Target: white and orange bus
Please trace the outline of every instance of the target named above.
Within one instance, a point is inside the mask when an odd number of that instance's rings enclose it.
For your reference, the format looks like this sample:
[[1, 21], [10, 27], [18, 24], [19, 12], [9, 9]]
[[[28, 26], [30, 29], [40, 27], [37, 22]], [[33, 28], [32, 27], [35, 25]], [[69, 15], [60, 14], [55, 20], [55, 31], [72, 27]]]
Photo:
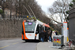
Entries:
[[46, 30], [46, 29], [51, 27], [49, 25], [42, 22], [38, 20], [34, 21], [35, 20], [24, 20], [22, 24], [22, 40], [26, 40], [24, 41], [31, 40], [41, 40], [39, 38], [39, 34], [42, 30]]

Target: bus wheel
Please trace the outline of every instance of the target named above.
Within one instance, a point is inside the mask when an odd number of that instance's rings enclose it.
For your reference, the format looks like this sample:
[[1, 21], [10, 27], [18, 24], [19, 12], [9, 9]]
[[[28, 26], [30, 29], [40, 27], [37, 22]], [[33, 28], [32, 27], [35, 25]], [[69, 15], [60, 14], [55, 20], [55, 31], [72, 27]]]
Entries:
[[27, 40], [24, 41], [27, 42]]

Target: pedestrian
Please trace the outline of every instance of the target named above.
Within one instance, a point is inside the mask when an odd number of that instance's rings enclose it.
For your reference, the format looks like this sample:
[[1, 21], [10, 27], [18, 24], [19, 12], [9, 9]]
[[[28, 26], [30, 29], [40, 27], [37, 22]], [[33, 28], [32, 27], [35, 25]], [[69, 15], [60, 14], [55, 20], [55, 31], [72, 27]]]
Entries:
[[48, 30], [44, 31], [44, 35], [45, 41], [48, 41], [48, 31], [46, 31]]
[[55, 33], [55, 31], [53, 31], [52, 34], [52, 39], [53, 41], [53, 36], [57, 35]]
[[55, 31], [55, 34], [58, 35], [57, 31]]
[[52, 30], [50, 30], [49, 35], [49, 41], [53, 42], [52, 41]]
[[45, 37], [44, 36], [45, 32], [44, 34], [44, 31], [43, 31], [39, 33], [39, 38], [41, 42], [44, 42]]
[[48, 40], [51, 41], [51, 39], [50, 32], [52, 31], [48, 30]]

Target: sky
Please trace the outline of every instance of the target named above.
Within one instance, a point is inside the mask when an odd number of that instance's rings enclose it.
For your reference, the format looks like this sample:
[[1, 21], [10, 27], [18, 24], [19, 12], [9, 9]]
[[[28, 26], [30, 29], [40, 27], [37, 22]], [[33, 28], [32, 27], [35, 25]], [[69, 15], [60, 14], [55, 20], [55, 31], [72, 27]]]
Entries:
[[48, 13], [48, 8], [52, 6], [53, 2], [57, 0], [36, 0], [38, 4], [39, 5], [40, 5], [43, 11], [47, 13]]

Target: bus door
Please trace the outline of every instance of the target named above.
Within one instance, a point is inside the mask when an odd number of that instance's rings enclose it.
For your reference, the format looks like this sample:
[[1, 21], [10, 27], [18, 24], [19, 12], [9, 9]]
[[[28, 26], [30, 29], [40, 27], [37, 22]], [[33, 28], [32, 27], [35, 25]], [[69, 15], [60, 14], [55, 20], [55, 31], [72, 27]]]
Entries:
[[44, 26], [38, 24], [36, 31], [37, 33], [36, 39], [40, 40], [39, 39], [39, 33], [43, 31], [44, 31]]

